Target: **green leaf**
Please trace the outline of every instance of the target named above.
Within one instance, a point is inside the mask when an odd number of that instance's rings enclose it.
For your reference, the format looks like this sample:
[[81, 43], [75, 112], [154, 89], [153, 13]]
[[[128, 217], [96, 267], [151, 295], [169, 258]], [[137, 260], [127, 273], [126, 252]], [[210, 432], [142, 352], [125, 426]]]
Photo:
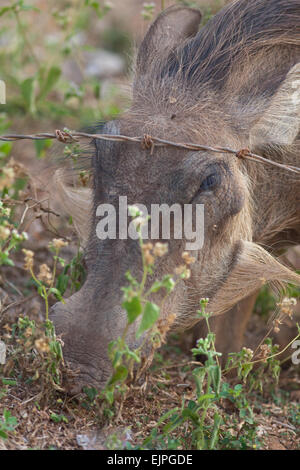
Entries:
[[63, 268], [64, 266], [65, 268], [66, 262], [67, 261], [63, 260], [65, 259], [58, 256], [56, 257], [54, 257], [54, 259], [58, 259], [57, 260]]
[[55, 66], [51, 67], [41, 87], [37, 100], [39, 101], [45, 98], [53, 88], [56, 83], [60, 77], [61, 73], [61, 69]]
[[162, 283], [163, 281], [163, 286], [166, 288], [168, 293], [169, 293], [173, 290], [175, 286], [175, 282], [171, 276], [172, 275], [168, 275], [164, 277]]
[[210, 441], [209, 448], [210, 449], [215, 449], [218, 441], [219, 431], [220, 426], [223, 420], [221, 416], [217, 413], [215, 413], [214, 418], [214, 425]]
[[112, 385], [118, 382], [124, 382], [124, 381], [127, 377], [128, 373], [128, 369], [123, 365], [119, 365], [121, 366], [118, 366], [115, 372], [111, 378], [109, 382], [109, 385]]
[[83, 391], [87, 396], [90, 401], [93, 402], [96, 397], [98, 393], [97, 389], [93, 387], [83, 387]]
[[53, 142], [53, 141], [49, 139], [44, 139], [46, 140], [35, 140], [34, 143], [36, 151], [36, 154], [37, 158], [42, 158], [45, 156], [46, 150], [52, 146]]
[[175, 284], [175, 282], [171, 276], [172, 275], [167, 275], [161, 280], [163, 281], [158, 281], [158, 280], [154, 282], [149, 291], [154, 293], [156, 292], [162, 288], [165, 288], [169, 294], [174, 288]]
[[181, 425], [184, 420], [182, 416], [180, 415], [174, 414], [172, 418], [169, 423], [164, 426], [163, 429], [164, 434], [169, 433], [173, 431], [180, 425]]
[[174, 408], [168, 411], [164, 414], [161, 417], [157, 423], [157, 427], [160, 426], [163, 422], [164, 421], [168, 418], [174, 414], [178, 412], [179, 408], [177, 407]]
[[143, 332], [151, 328], [155, 323], [159, 317], [160, 309], [156, 304], [149, 302], [147, 302], [145, 306], [142, 318], [142, 320], [137, 333], [137, 338], [140, 337]]
[[198, 398], [198, 402], [199, 404], [204, 401], [206, 400], [210, 400], [215, 398], [215, 395], [213, 394], [205, 394], [199, 397]]
[[2, 7], [0, 10], [0, 16], [1, 16], [7, 12], [13, 10], [13, 7], [11, 6], [5, 6], [7, 7]]
[[160, 281], [155, 281], [151, 287], [150, 290], [150, 292], [155, 293], [160, 289], [163, 287], [162, 282]]
[[1, 142], [0, 145], [0, 158], [2, 158], [8, 156], [11, 151], [12, 147], [12, 142]]
[[203, 392], [203, 383], [207, 372], [205, 368], [203, 366], [202, 368], [198, 368], [194, 369], [192, 374], [194, 378], [196, 385], [197, 393], [197, 397], [201, 396], [201, 395]]
[[9, 253], [0, 251], [0, 266], [1, 264], [5, 265], [14, 266], [14, 262], [9, 258]]
[[35, 78], [31, 77], [26, 79], [21, 83], [21, 93], [26, 107], [28, 111], [32, 114], [34, 114], [36, 110], [35, 105], [35, 92], [34, 94], [35, 88]]
[[186, 419], [190, 418], [193, 423], [197, 426], [199, 425], [199, 417], [197, 413], [192, 411], [191, 409], [187, 408], [182, 411], [182, 416], [185, 420]]
[[123, 356], [123, 351], [118, 351], [118, 350], [114, 352], [114, 355], [112, 360], [112, 364], [113, 368], [116, 368], [121, 361], [121, 360]]
[[63, 422], [68, 423], [68, 421], [67, 417], [62, 414], [57, 414], [52, 412], [50, 415], [50, 419], [54, 422], [58, 423], [59, 422]]
[[23, 11], [31, 11], [40, 12], [40, 9], [34, 6], [30, 5], [22, 5], [24, 4], [20, 5], [20, 9]]
[[109, 389], [108, 389], [106, 390], [105, 391], [105, 397], [111, 406], [113, 404], [114, 400], [114, 391]]
[[141, 361], [140, 357], [135, 353], [133, 351], [127, 350], [129, 351], [126, 351], [127, 356], [132, 358], [132, 360], [133, 358], [135, 362], [140, 363]]
[[2, 383], [5, 385], [10, 385], [12, 386], [17, 385], [17, 381], [16, 380], [10, 379], [2, 378]]
[[52, 341], [50, 341], [50, 349], [55, 355], [57, 359], [62, 359], [63, 357], [61, 344], [58, 341], [54, 340]]
[[134, 322], [137, 317], [142, 313], [142, 306], [139, 297], [136, 296], [134, 297], [128, 301], [123, 302], [122, 306], [124, 307], [127, 312], [128, 319], [128, 323], [130, 324]]
[[[4, 431], [0, 429], [0, 438], [7, 439], [8, 436]], [[0, 424], [1, 426], [1, 421]]]
[[61, 293], [58, 289], [53, 287], [54, 288], [50, 288], [49, 291], [49, 293], [53, 293], [58, 299], [58, 300], [62, 301], [63, 300], [62, 297]]
[[57, 278], [56, 287], [61, 294], [62, 295], [64, 294], [67, 288], [69, 280], [69, 276], [63, 273], [61, 273]]
[[[11, 415], [10, 411], [6, 409], [4, 409], [3, 414], [4, 421], [4, 425], [7, 431], [13, 431], [14, 429], [18, 424], [17, 418]], [[0, 426], [3, 422], [1, 424], [1, 419], [0, 422]]]
[[219, 365], [212, 365], [210, 366], [209, 367], [209, 373], [212, 379], [213, 386], [215, 393], [219, 394], [220, 390], [221, 378], [221, 369]]

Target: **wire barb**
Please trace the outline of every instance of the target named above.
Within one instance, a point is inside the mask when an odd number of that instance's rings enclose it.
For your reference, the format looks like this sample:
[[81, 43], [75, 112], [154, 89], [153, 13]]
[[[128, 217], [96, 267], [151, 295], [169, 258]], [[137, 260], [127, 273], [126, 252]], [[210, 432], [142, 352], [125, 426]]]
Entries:
[[250, 149], [246, 148], [239, 150], [236, 154], [237, 158], [238, 158], [242, 159], [247, 157], [251, 152], [250, 153]]
[[71, 135], [71, 133], [66, 131], [56, 130], [55, 132], [56, 138], [58, 141], [66, 144], [69, 143], [78, 142], [79, 140], [79, 138]]
[[144, 134], [142, 144], [142, 148], [146, 149], [150, 149], [150, 155], [154, 154], [153, 153], [155, 144], [151, 136], [146, 134]]
[[272, 165], [281, 169], [298, 174], [300, 174], [300, 168], [292, 165], [288, 165], [276, 162], [269, 159], [253, 153], [247, 148], [236, 151], [226, 147], [214, 147], [190, 143], [178, 143], [155, 137], [145, 134], [141, 137], [131, 137], [122, 135], [104, 134], [93, 134], [82, 132], [72, 132], [65, 130], [57, 130], [53, 133], [41, 133], [30, 135], [11, 134], [0, 136], [0, 141], [35, 140], [54, 139], [65, 144], [79, 142], [81, 138], [106, 140], [118, 142], [140, 143], [143, 149], [150, 150], [150, 154], [152, 155], [154, 151], [154, 147], [173, 147], [185, 150], [202, 151], [218, 153], [225, 153], [234, 155], [240, 159], [246, 159], [260, 163]]

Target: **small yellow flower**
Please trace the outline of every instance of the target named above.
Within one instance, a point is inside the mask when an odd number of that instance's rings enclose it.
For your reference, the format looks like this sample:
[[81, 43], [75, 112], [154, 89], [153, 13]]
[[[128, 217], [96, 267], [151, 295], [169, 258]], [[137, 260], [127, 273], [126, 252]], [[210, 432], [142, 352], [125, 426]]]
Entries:
[[196, 259], [197, 258], [192, 257], [187, 251], [185, 251], [182, 253], [182, 257], [186, 264], [189, 265], [195, 263]]
[[271, 351], [271, 350], [270, 346], [266, 344], [262, 344], [260, 347], [260, 351], [259, 358], [263, 360], [266, 360], [268, 357]]
[[180, 276], [184, 279], [189, 279], [191, 275], [191, 271], [185, 265], [181, 265], [174, 269], [175, 274], [179, 275]]
[[285, 297], [282, 301], [282, 305], [288, 306], [290, 305], [295, 306], [297, 303], [297, 299], [292, 297], [291, 298]]
[[155, 259], [153, 255], [149, 252], [152, 250], [153, 246], [154, 245], [150, 242], [142, 245], [142, 249], [144, 257], [145, 262], [147, 265], [151, 265], [154, 264]]
[[0, 170], [0, 190], [5, 189], [3, 188], [7, 187], [9, 188], [13, 183], [15, 178], [15, 174], [13, 168], [6, 166]]
[[244, 347], [243, 350], [250, 359], [253, 357], [253, 353], [254, 354], [252, 349]]
[[[2, 213], [2, 215], [7, 216], [5, 217], [10, 217], [11, 213], [11, 208], [6, 207], [2, 207], [1, 209]], [[8, 223], [7, 221], [4, 222]]]
[[40, 338], [35, 341], [35, 346], [37, 350], [41, 353], [47, 353], [51, 350], [50, 349], [48, 342], [46, 338]]
[[24, 333], [24, 335], [26, 338], [30, 338], [28, 337], [32, 336], [33, 332], [31, 327], [27, 327]]
[[280, 326], [282, 323], [281, 319], [279, 318], [275, 319], [273, 322], [274, 328], [274, 332], [277, 333], [280, 331]]
[[167, 243], [163, 243], [157, 242], [154, 247], [153, 253], [155, 257], [156, 256], [161, 257], [168, 253], [168, 245]]
[[81, 173], [80, 171], [79, 178], [79, 182], [82, 186], [86, 187], [88, 185], [90, 178], [90, 176], [88, 172], [86, 171], [82, 171]]
[[280, 312], [281, 314], [289, 316], [291, 318], [293, 314], [293, 309], [291, 308], [297, 304], [297, 302], [296, 298], [290, 297], [292, 298], [284, 297], [281, 302], [277, 303], [277, 304], [280, 308]]
[[15, 160], [12, 156], [7, 164], [7, 167], [13, 170], [14, 174], [14, 177], [23, 178], [28, 174], [28, 173], [25, 167], [20, 163], [15, 161]]
[[144, 254], [144, 258], [147, 265], [151, 265], [154, 264], [155, 259], [154, 258], [152, 254], [151, 255], [149, 251], [146, 251]]
[[2, 224], [0, 227], [0, 240], [5, 240], [9, 237], [10, 233], [10, 232], [9, 228], [5, 227]]
[[53, 239], [52, 242], [50, 242], [49, 246], [52, 247], [52, 246], [57, 249], [62, 249], [60, 248], [68, 246], [68, 242], [60, 238], [58, 239]]
[[52, 281], [52, 275], [50, 269], [47, 265], [48, 264], [42, 264], [41, 266], [40, 264], [40, 269], [39, 273], [37, 277], [38, 279], [46, 284], [50, 285]]
[[185, 265], [181, 265], [177, 267], [176, 267], [174, 271], [175, 273], [175, 274], [179, 275], [183, 274], [186, 268], [186, 266]]
[[191, 273], [190, 269], [186, 269], [185, 274], [184, 272], [185, 276], [184, 274], [184, 279], [190, 279], [191, 275]]
[[153, 246], [154, 245], [150, 242], [143, 244], [142, 247], [143, 252], [147, 251], [152, 250]]
[[170, 329], [172, 324], [175, 322], [176, 318], [176, 314], [172, 313], [171, 313], [164, 319], [159, 319], [157, 323], [157, 327], [160, 333], [160, 340], [158, 346], [159, 347], [162, 342], [164, 342], [166, 334]]
[[148, 220], [146, 217], [145, 217], [140, 216], [133, 219], [132, 223], [134, 226], [136, 230], [137, 230], [144, 225], [147, 224]]
[[33, 262], [34, 254], [31, 250], [23, 249], [22, 248], [22, 252], [25, 254], [25, 258], [24, 269], [25, 269], [29, 271], [33, 268]]

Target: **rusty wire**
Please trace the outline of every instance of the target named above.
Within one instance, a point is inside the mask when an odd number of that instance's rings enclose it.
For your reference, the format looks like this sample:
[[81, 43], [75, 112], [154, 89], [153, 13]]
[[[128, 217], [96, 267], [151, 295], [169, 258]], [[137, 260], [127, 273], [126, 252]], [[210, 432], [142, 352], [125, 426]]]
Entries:
[[239, 158], [246, 159], [260, 163], [272, 165], [285, 170], [298, 174], [300, 174], [300, 168], [290, 165], [279, 163], [251, 152], [247, 147], [238, 151], [225, 147], [214, 146], [214, 147], [191, 143], [178, 143], [155, 137], [145, 134], [143, 136], [131, 137], [122, 135], [104, 134], [90, 134], [90, 133], [61, 130], [57, 130], [53, 133], [39, 133], [30, 135], [10, 134], [0, 136], [0, 141], [35, 140], [55, 139], [60, 142], [67, 144], [79, 142], [80, 138], [97, 139], [109, 141], [136, 143], [140, 143], [144, 149], [150, 149], [152, 155], [155, 147], [173, 147], [185, 150], [206, 151], [217, 153], [225, 153], [234, 155]]

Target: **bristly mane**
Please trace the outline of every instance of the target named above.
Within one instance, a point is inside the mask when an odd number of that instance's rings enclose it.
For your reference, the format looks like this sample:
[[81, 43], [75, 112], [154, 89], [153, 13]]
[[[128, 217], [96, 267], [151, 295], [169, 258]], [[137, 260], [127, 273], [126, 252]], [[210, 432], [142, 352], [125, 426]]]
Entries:
[[[194, 98], [203, 91], [203, 87], [209, 85], [210, 90], [218, 90], [224, 87], [227, 83], [238, 70], [244, 76], [241, 82], [247, 82], [247, 89], [257, 88], [257, 82], [263, 75], [264, 79], [260, 83], [263, 93], [270, 94], [275, 90], [287, 72], [299, 59], [299, 49], [296, 59], [294, 46], [300, 47], [300, 0], [238, 0], [228, 5], [217, 14], [192, 38], [165, 57], [153, 57], [150, 61], [150, 66], [142, 80], [144, 87], [149, 80], [149, 87], [153, 90], [155, 83], [166, 88], [171, 84], [193, 90]], [[273, 56], [269, 64], [268, 54], [272, 48], [274, 53], [277, 47], [286, 48], [286, 57], [287, 67], [282, 66], [282, 59]], [[261, 57], [264, 53], [264, 60], [259, 60], [259, 67], [255, 67], [255, 56]], [[250, 86], [249, 78], [256, 83]], [[274, 67], [276, 67], [276, 77], [274, 77]], [[250, 75], [247, 80], [245, 74]], [[270, 88], [270, 81], [274, 83]]]

